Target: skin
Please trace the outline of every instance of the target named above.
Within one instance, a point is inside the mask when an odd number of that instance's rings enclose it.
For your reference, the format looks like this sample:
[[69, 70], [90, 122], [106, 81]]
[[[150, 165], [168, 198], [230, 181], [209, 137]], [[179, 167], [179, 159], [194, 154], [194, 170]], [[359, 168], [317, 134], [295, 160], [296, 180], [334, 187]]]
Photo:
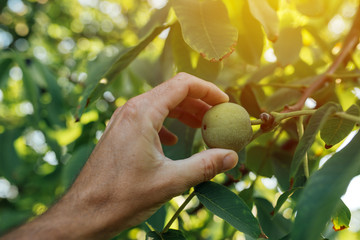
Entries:
[[194, 155], [187, 159], [174, 161], [165, 157], [162, 150], [161, 144], [172, 145], [177, 142], [177, 137], [162, 126], [166, 117], [176, 118], [192, 127], [197, 128], [201, 126], [201, 121], [206, 111], [213, 105], [228, 101], [228, 96], [213, 84], [184, 73], [180, 73], [173, 78], [145, 93], [129, 100], [126, 104], [115, 111], [104, 133], [78, 177], [68, 192], [52, 207], [46, 213], [4, 236], [1, 240], [18, 239], [109, 239], [125, 229], [139, 224], [149, 217], [166, 202], [195, 185], [211, 179], [217, 174], [233, 168], [237, 162], [237, 155], [233, 150], [217, 149], [210, 149]]

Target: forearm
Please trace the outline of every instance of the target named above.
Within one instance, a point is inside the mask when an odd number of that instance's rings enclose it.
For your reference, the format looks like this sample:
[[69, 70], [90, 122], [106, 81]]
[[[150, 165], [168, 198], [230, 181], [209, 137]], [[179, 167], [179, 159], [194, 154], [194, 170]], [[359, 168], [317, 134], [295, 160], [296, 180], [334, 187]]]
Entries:
[[107, 239], [107, 236], [101, 237], [98, 229], [101, 225], [96, 225], [95, 222], [96, 218], [89, 215], [94, 215], [84, 211], [82, 207], [75, 209], [73, 204], [69, 202], [66, 198], [64, 198], [45, 213], [40, 216], [7, 234], [0, 240], [10, 240], [17, 239], [22, 240], [35, 239], [39, 240], [46, 239]]
[[[58, 239], [75, 240], [109, 239], [118, 233], [118, 228], [116, 233], [114, 229], [109, 228], [109, 222], [108, 218], [112, 216], [110, 210], [104, 210], [105, 199], [96, 199], [96, 201], [90, 201], [84, 198], [87, 196], [80, 196], [81, 192], [76, 189], [71, 189], [62, 199], [42, 215], [32, 220], [2, 237], [0, 240], [12, 240], [16, 239], [21, 240], [37, 240]], [[126, 215], [117, 216], [119, 220], [118, 224], [126, 226]], [[120, 202], [117, 207], [124, 208]]]

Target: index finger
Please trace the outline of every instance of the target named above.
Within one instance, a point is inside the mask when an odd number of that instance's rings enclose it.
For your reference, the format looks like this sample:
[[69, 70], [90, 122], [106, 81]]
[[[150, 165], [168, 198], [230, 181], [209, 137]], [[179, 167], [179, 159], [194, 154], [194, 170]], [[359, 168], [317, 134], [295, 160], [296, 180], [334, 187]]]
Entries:
[[229, 100], [228, 96], [214, 84], [196, 77], [192, 75], [185, 73], [179, 73], [171, 79], [159, 85], [153, 89], [149, 91], [147, 96], [150, 101], [156, 102], [157, 105], [170, 111], [183, 101], [187, 97], [191, 97], [196, 99], [200, 99], [212, 106]]
[[186, 97], [192, 97], [190, 98], [200, 99], [208, 104], [212, 106], [229, 100], [229, 97], [214, 84], [201, 79], [186, 73], [179, 73], [171, 79], [159, 85], [146, 93], [146, 97], [149, 102], [154, 103], [159, 111], [161, 123], [165, 119], [169, 112], [182, 102]]

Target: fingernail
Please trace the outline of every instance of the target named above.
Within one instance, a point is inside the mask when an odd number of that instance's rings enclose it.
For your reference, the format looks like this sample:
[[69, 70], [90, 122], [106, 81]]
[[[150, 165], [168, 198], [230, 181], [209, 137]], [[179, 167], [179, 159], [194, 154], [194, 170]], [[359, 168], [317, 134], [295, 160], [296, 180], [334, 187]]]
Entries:
[[232, 152], [228, 154], [224, 157], [223, 162], [223, 171], [226, 171], [232, 169], [237, 163], [237, 158], [238, 158], [236, 153]]

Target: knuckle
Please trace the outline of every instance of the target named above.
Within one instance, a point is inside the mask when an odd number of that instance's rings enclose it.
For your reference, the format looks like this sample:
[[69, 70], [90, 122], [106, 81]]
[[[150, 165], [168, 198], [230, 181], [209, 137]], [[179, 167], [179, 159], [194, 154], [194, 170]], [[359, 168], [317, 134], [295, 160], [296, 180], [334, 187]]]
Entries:
[[139, 102], [135, 99], [130, 99], [130, 100], [125, 103], [125, 104], [121, 109], [122, 116], [125, 118], [131, 119], [135, 119], [138, 118], [139, 114]]
[[189, 74], [184, 72], [180, 72], [176, 74], [176, 78], [185, 78], [189, 76]]
[[172, 83], [184, 85], [185, 84], [189, 84], [192, 80], [193, 82], [193, 78], [192, 75], [189, 74], [184, 72], [179, 72], [181, 73], [177, 73], [174, 77], [173, 79], [172, 77]]

